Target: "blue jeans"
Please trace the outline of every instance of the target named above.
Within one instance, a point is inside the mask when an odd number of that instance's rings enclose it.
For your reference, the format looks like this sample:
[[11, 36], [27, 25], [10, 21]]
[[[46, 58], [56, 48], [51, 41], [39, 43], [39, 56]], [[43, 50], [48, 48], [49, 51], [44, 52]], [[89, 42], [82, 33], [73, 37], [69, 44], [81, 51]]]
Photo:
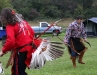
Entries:
[[78, 54], [71, 49], [71, 56], [72, 56], [76, 57]]
[[[78, 55], [75, 51], [74, 53], [74, 50], [70, 48], [70, 55], [76, 57]], [[70, 39], [68, 43], [70, 45], [71, 44], [70, 41]]]

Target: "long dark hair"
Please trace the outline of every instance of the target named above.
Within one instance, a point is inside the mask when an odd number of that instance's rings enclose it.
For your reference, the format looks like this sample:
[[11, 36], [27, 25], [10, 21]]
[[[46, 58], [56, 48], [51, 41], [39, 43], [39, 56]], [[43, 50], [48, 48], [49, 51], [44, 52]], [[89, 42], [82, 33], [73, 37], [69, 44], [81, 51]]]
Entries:
[[1, 15], [1, 19], [2, 23], [6, 24], [7, 26], [7, 24], [14, 25], [15, 25], [17, 21], [16, 19], [15, 12], [14, 14], [11, 8], [4, 8], [3, 10], [2, 8]]

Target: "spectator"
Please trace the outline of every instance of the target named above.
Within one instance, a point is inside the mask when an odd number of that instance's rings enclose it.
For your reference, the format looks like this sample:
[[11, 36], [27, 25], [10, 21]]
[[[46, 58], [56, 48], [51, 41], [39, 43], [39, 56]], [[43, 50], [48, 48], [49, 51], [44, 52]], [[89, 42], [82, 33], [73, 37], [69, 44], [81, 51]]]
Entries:
[[73, 66], [74, 67], [76, 67], [76, 59], [78, 56], [78, 62], [82, 64], [86, 64], [82, 61], [82, 59], [87, 48], [85, 46], [82, 41], [82, 37], [84, 40], [84, 42], [87, 42], [86, 36], [86, 32], [85, 32], [83, 23], [82, 22], [82, 17], [81, 16], [77, 16], [76, 20], [74, 22], [70, 23], [70, 24], [66, 32], [66, 35], [64, 41], [65, 43], [68, 47], [69, 52], [71, 56], [70, 59], [72, 60]]

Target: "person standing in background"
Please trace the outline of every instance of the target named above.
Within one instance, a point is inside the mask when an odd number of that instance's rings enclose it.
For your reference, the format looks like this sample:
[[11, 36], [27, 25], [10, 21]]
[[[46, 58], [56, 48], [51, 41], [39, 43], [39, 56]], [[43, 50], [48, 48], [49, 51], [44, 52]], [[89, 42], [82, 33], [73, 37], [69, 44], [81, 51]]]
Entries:
[[87, 42], [87, 37], [86, 33], [84, 29], [84, 24], [82, 22], [82, 18], [79, 14], [79, 16], [77, 16], [75, 21], [71, 23], [70, 24], [66, 32], [66, 37], [65, 35], [64, 41], [65, 45], [67, 45], [69, 52], [71, 56], [70, 59], [72, 60], [73, 66], [74, 67], [76, 67], [76, 59], [78, 56], [78, 62], [82, 64], [86, 64], [82, 61], [82, 59], [87, 48], [87, 46], [86, 48], [83, 42], [84, 39], [84, 42]]

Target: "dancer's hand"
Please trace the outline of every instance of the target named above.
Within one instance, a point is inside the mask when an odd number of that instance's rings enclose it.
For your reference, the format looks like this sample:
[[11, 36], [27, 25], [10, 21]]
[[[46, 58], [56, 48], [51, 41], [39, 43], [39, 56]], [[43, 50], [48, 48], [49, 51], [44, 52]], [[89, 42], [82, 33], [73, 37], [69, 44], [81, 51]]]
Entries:
[[0, 52], [0, 57], [3, 56], [4, 53], [1, 51]]
[[87, 39], [84, 39], [84, 42], [87, 42]]
[[63, 43], [66, 45], [68, 45], [68, 43], [66, 42]]

